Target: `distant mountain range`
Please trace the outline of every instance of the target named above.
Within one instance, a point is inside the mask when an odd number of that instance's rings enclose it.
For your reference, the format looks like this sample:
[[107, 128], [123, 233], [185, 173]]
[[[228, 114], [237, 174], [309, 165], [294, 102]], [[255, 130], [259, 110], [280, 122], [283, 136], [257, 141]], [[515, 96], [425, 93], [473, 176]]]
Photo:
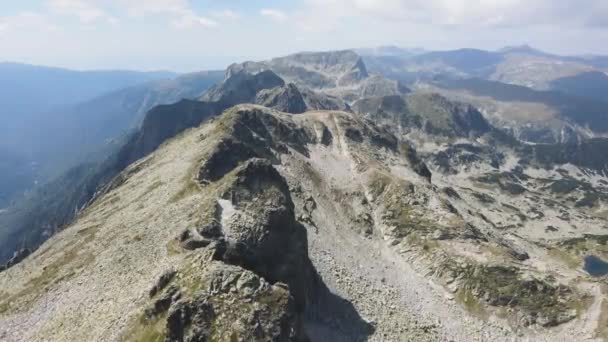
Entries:
[[[528, 46], [505, 47], [497, 51], [488, 51], [476, 49], [462, 49], [454, 50], [396, 54], [389, 51], [383, 54], [375, 50], [364, 54], [364, 58], [371, 72], [378, 72], [396, 79], [411, 82], [418, 80], [428, 80], [438, 76], [456, 78], [465, 78], [476, 77], [533, 88], [539, 90], [559, 89], [569, 92], [573, 87], [559, 87], [563, 80], [572, 82], [572, 77], [585, 73], [596, 72], [604, 73], [608, 71], [608, 57], [598, 56], [587, 57], [567, 56], [561, 56], [544, 52]], [[599, 93], [596, 89], [595, 96]]]
[[11, 63], [0, 63], [0, 102], [3, 106], [0, 118], [0, 202], [0, 208], [6, 206], [12, 197], [34, 188], [36, 183], [41, 184], [60, 174], [76, 163], [101, 157], [103, 148], [110, 148], [116, 141], [139, 125], [145, 112], [158, 104], [171, 103], [187, 98], [199, 96], [203, 91], [223, 77], [223, 72], [204, 72], [181, 75], [169, 72], [99, 71], [84, 72]]
[[403, 82], [416, 89], [440, 93], [452, 99], [472, 103], [484, 111], [493, 123], [511, 132], [524, 141], [539, 143], [569, 142], [604, 136], [608, 133], [606, 124], [608, 113], [608, 69], [603, 56], [561, 56], [549, 53], [525, 45], [505, 48], [495, 51], [488, 51], [476, 49], [462, 49], [447, 51], [419, 51], [413, 54], [395, 53], [396, 49], [362, 51], [369, 70]]
[[92, 99], [102, 94], [154, 80], [169, 79], [176, 77], [176, 73], [164, 71], [152, 72], [120, 71], [77, 71], [65, 69], [15, 63], [3, 62], [0, 66], [0, 102], [3, 106], [3, 113], [12, 115], [3, 115], [1, 119], [3, 126], [9, 123], [8, 119], [13, 119], [17, 116], [31, 117], [64, 106], [72, 105]]

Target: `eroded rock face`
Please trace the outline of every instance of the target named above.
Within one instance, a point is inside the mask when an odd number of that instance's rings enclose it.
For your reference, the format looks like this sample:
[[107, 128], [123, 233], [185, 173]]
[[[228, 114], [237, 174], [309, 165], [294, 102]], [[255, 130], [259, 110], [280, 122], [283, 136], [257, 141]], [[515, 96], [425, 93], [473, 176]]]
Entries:
[[310, 109], [319, 109], [311, 103], [332, 103], [328, 99], [332, 98], [341, 100], [340, 108], [346, 103], [351, 103], [362, 97], [371, 96], [397, 95], [409, 92], [407, 88], [398, 82], [386, 78], [380, 75], [372, 75], [368, 73], [367, 68], [362, 58], [352, 51], [340, 51], [313, 53], [301, 53], [261, 62], [247, 62], [230, 66], [227, 75], [232, 75], [243, 72], [258, 73], [264, 70], [271, 70], [284, 79], [294, 83], [303, 90], [319, 92], [320, 101], [305, 101], [310, 105]]
[[[478, 110], [467, 104], [451, 101], [446, 98], [436, 94], [422, 94], [414, 93], [407, 95], [391, 95], [387, 96], [369, 95], [369, 97], [360, 99], [353, 105], [354, 111], [366, 117], [378, 125], [387, 127], [395, 133], [420, 129], [429, 134], [445, 137], [477, 137], [490, 133], [497, 135], [502, 138], [502, 134], [493, 128]], [[377, 93], [382, 94], [387, 92], [380, 91]]]
[[233, 207], [234, 212], [222, 221], [226, 224], [222, 227], [224, 246], [218, 258], [230, 264], [238, 265], [255, 272], [271, 282], [281, 281], [287, 284], [295, 298], [299, 309], [304, 309], [307, 294], [315, 284], [315, 275], [307, 254], [307, 243], [306, 230], [295, 219], [294, 208], [287, 184], [283, 178], [267, 160], [259, 159], [251, 159], [238, 169], [235, 176], [235, 182], [222, 197]]
[[[232, 158], [237, 145], [220, 142], [217, 147], [222, 146], [200, 170], [207, 181], [226, 181], [227, 174], [231, 173], [225, 192], [219, 195], [219, 200], [213, 220], [197, 228], [184, 231], [178, 238], [181, 247], [195, 252], [204, 250], [215, 262], [202, 274], [197, 274], [196, 268], [182, 269], [183, 276], [174, 281], [147, 311], [146, 317], [157, 317], [166, 313], [166, 341], [196, 341], [213, 339], [252, 341], [305, 341], [300, 321], [310, 296], [314, 292], [318, 281], [316, 273], [308, 257], [306, 229], [295, 220], [294, 205], [286, 182], [269, 160], [242, 155]], [[207, 288], [191, 291], [185, 283], [197, 288], [203, 283]], [[158, 288], [169, 284], [165, 277], [161, 277]], [[248, 123], [247, 118], [238, 117]]]
[[[145, 320], [152, 322], [162, 319], [165, 315], [164, 333], [166, 342], [226, 340], [249, 341], [307, 341], [301, 330], [300, 316], [287, 286], [279, 283], [272, 285], [263, 278], [238, 266], [228, 265], [222, 262], [207, 260], [200, 270], [182, 270], [174, 282], [154, 298], [154, 302], [146, 311]], [[185, 284], [191, 284], [195, 288], [188, 288]]]
[[201, 100], [209, 102], [228, 102], [237, 103], [250, 102], [255, 97], [257, 93], [265, 89], [271, 89], [284, 86], [285, 82], [280, 77], [270, 70], [265, 70], [257, 73], [239, 72], [228, 73], [226, 79], [221, 83], [213, 87], [202, 96]]
[[258, 93], [256, 97], [255, 103], [271, 108], [290, 113], [299, 114], [304, 112], [307, 110], [307, 106], [301, 93], [295, 84], [291, 83], [287, 85], [264, 91]]
[[[317, 275], [308, 257], [306, 229], [295, 220], [294, 207], [286, 181], [268, 160], [253, 158], [237, 164], [234, 171], [228, 170], [214, 181], [228, 181], [225, 192], [221, 193], [213, 220], [194, 229], [185, 230], [178, 238], [181, 248], [195, 253], [193, 262], [182, 266], [178, 272], [170, 271], [163, 274], [151, 291], [152, 303], [144, 313], [149, 326], [166, 316], [166, 322], [164, 330], [165, 342], [221, 340], [256, 341], [307, 341], [302, 331], [301, 318], [308, 302], [318, 283]], [[223, 179], [230, 171], [233, 175], [227, 180]]]

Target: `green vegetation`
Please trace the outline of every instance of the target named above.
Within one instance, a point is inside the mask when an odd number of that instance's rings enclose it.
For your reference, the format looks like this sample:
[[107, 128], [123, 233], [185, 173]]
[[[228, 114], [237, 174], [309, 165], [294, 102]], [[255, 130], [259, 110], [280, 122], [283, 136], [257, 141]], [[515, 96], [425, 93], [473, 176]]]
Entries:
[[[27, 309], [41, 295], [47, 291], [52, 286], [62, 281], [64, 281], [74, 276], [77, 271], [92, 263], [96, 257], [89, 252], [83, 253], [78, 253], [82, 248], [82, 244], [75, 244], [69, 249], [63, 252], [51, 263], [44, 268], [40, 274], [30, 279], [19, 292], [13, 294], [0, 297], [0, 314], [16, 310], [22, 311]], [[88, 235], [87, 240], [92, 240], [92, 235]], [[73, 270], [65, 273], [67, 269]]]
[[582, 258], [570, 252], [564, 250], [560, 248], [550, 248], [547, 252], [549, 256], [556, 258], [567, 266], [572, 269], [577, 269], [581, 267]]
[[446, 106], [448, 102], [448, 100], [437, 95], [422, 95], [420, 96], [411, 96], [407, 98], [407, 103], [412, 113], [415, 113], [427, 120], [431, 124], [434, 129], [448, 132], [452, 129], [451, 114]]
[[368, 190], [373, 197], [377, 198], [383, 194], [387, 189], [388, 187], [393, 181], [391, 177], [385, 174], [378, 171], [374, 171], [369, 177], [367, 184], [368, 186]]
[[608, 258], [608, 235], [591, 235], [587, 234], [579, 238], [570, 239], [560, 242], [557, 247], [564, 249], [564, 253], [568, 254], [573, 258], [580, 260], [585, 254], [594, 254], [601, 258]]
[[[608, 301], [607, 299], [603, 299], [601, 305], [601, 312], [598, 321], [596, 332], [597, 336], [604, 339], [608, 339]], [[603, 290], [604, 294], [606, 293], [605, 289]]]
[[125, 341], [144, 342], [164, 342], [166, 333], [165, 334], [166, 314], [158, 316], [151, 320], [147, 320], [143, 314], [134, 321], [131, 325], [128, 332], [123, 340]]
[[483, 313], [482, 302], [495, 307], [514, 307], [527, 313], [535, 318], [542, 318], [546, 325], [558, 324], [564, 320], [569, 320], [562, 315], [572, 309], [580, 309], [580, 299], [571, 288], [561, 285], [555, 285], [550, 282], [523, 275], [520, 270], [514, 267], [479, 265], [470, 264], [463, 267], [448, 261], [444, 266], [459, 275], [462, 280], [461, 286], [456, 296], [458, 301], [464, 304], [469, 311], [476, 313]]
[[132, 203], [139, 203], [152, 192], [165, 184], [161, 181], [160, 180], [156, 180], [156, 181], [147, 187], [142, 194], [138, 196], [135, 200], [132, 201]]
[[169, 204], [173, 204], [193, 195], [200, 192], [200, 188], [198, 184], [197, 183], [193, 181], [189, 181], [177, 192], [169, 199]]
[[493, 173], [487, 173], [475, 179], [479, 183], [491, 185], [497, 185], [503, 191], [508, 193], [512, 195], [520, 195], [526, 192], [527, 190], [526, 188], [519, 184], [520, 180], [518, 176], [510, 172], [503, 172], [499, 173], [495, 172]]
[[574, 191], [584, 184], [574, 179], [560, 179], [562, 180], [557, 180], [555, 181], [551, 184], [550, 189], [553, 193], [560, 194], [568, 194]]
[[399, 238], [405, 237], [414, 232], [417, 232], [424, 235], [430, 233], [434, 225], [413, 207], [400, 202], [400, 198], [392, 202], [387, 205], [387, 209], [393, 213], [393, 217], [389, 221], [396, 226], [395, 235]]
[[462, 305], [463, 305], [468, 312], [478, 317], [483, 318], [487, 318], [487, 312], [485, 308], [481, 302], [473, 295], [471, 291], [462, 288], [457, 291], [455, 296], [455, 300]]

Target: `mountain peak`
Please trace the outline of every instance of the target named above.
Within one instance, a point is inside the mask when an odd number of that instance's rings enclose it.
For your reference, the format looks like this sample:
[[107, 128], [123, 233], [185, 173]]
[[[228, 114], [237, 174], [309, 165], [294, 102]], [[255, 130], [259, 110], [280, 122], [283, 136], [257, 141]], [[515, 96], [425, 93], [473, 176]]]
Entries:
[[546, 53], [531, 46], [527, 44], [522, 44], [524, 45], [508, 46], [504, 47], [499, 50], [500, 53], [520, 53], [524, 54], [541, 55], [546, 55]]
[[257, 74], [264, 70], [271, 70], [286, 82], [296, 84], [301, 91], [306, 92], [306, 88], [340, 100], [350, 104], [362, 96], [381, 95], [394, 95], [404, 93], [408, 91], [403, 85], [396, 81], [388, 79], [378, 74], [370, 75], [363, 58], [351, 50], [341, 50], [339, 51], [317, 52], [303, 52], [260, 62], [248, 62], [231, 65], [227, 70], [225, 83], [234, 76], [242, 73]]
[[337, 66], [352, 64], [356, 64], [360, 58], [358, 54], [352, 50], [340, 50], [336, 51], [316, 52], [304, 52], [293, 54], [288, 56], [275, 59], [276, 60], [289, 60], [303, 64], [316, 65], [320, 67], [329, 68]]

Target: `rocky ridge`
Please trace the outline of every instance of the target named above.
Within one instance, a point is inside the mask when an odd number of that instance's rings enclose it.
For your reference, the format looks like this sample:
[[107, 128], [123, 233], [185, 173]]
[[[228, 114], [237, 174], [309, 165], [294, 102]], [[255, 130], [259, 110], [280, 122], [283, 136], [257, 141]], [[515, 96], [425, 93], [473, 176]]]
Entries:
[[[289, 83], [293, 83], [306, 90], [310, 90], [322, 93], [326, 100], [334, 102], [338, 99], [347, 104], [353, 102], [362, 97], [382, 95], [397, 95], [407, 93], [409, 89], [397, 81], [390, 80], [378, 74], [369, 74], [362, 58], [352, 51], [346, 50], [345, 51], [310, 53], [301, 53], [261, 62], [248, 62], [240, 64], [234, 64], [229, 67], [227, 73], [227, 78], [243, 73], [254, 74], [268, 70], [272, 71]], [[213, 98], [214, 90], [205, 94], [202, 99], [208, 100]], [[309, 109], [323, 109], [313, 107]]]
[[[363, 63], [348, 53], [294, 55], [274, 63], [300, 77], [302, 69], [333, 76], [327, 88], [285, 82], [280, 72], [250, 65], [232, 66], [224, 80], [202, 97], [207, 101], [186, 101], [154, 109], [113, 166], [119, 174], [102, 188], [70, 225], [23, 261], [0, 274], [0, 339], [9, 341], [76, 340], [195, 341], [199, 340], [348, 341], [467, 341], [473, 338], [497, 341], [529, 340], [566, 341], [575, 335], [589, 341], [605, 338], [605, 280], [592, 278], [579, 268], [584, 254], [606, 257], [605, 162], [583, 158], [589, 149], [523, 145], [490, 124], [476, 108], [435, 95], [391, 93], [361, 99], [346, 110], [349, 95], [334, 94], [369, 78]], [[311, 103], [345, 105], [317, 110]], [[255, 102], [261, 105], [237, 105], [241, 102]]]
[[[583, 299], [593, 300], [590, 282], [574, 283], [566, 270], [558, 277], [547, 277], [540, 265], [539, 254], [549, 251], [497, 231], [490, 215], [483, 221], [480, 212], [471, 210], [483, 197], [466, 192], [463, 185], [428, 169], [423, 163], [424, 155], [391, 133], [349, 113], [325, 111], [291, 115], [256, 106], [238, 106], [198, 128], [187, 130], [123, 172], [121, 181], [94, 202], [73, 224], [20, 264], [2, 273], [2, 334], [4, 340], [141, 340], [162, 338], [168, 341], [216, 339], [296, 341], [313, 340], [397, 340], [405, 336], [420, 340], [464, 340], [469, 336], [486, 336], [496, 340], [510, 340], [513, 333], [539, 337], [536, 327], [560, 327], [541, 331], [546, 338], [560, 338], [573, 331], [585, 331]], [[426, 301], [419, 312], [408, 305], [416, 296], [422, 292]], [[393, 303], [395, 311], [381, 311], [376, 302]], [[417, 287], [403, 287], [401, 272]], [[493, 318], [486, 322], [476, 316], [480, 312]], [[550, 267], [562, 268], [558, 261]]]

